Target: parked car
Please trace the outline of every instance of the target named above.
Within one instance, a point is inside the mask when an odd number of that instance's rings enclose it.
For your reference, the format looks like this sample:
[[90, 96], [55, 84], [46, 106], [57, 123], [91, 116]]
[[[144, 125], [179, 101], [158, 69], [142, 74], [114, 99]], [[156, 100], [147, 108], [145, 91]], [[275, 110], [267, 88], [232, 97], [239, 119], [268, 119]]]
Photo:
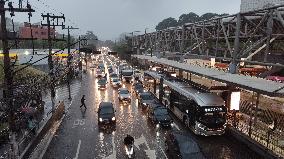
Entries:
[[138, 99], [138, 104], [140, 107], [141, 105], [143, 109], [147, 108], [150, 104], [153, 104], [158, 103], [155, 97], [152, 93], [148, 92], [143, 92], [139, 94]]
[[114, 107], [113, 103], [109, 102], [101, 102], [99, 106], [98, 113], [98, 122], [99, 126], [105, 125], [108, 124], [116, 124], [115, 110]]
[[120, 87], [121, 86], [121, 82], [119, 78], [112, 78], [111, 81], [112, 86], [115, 87]]
[[97, 83], [98, 83], [98, 89], [106, 89], [107, 81], [105, 78], [100, 78], [102, 79], [99, 79]]
[[187, 134], [182, 132], [172, 131], [173, 132], [169, 132], [166, 136], [165, 143], [165, 147], [168, 158], [173, 159], [197, 159], [205, 159], [205, 158], [198, 145], [192, 138], [191, 136]]
[[118, 91], [118, 97], [120, 101], [125, 101], [130, 102], [131, 100], [131, 95], [127, 88], [120, 88]]
[[168, 112], [168, 109], [163, 105], [159, 103], [160, 104], [153, 104], [149, 107], [147, 115], [148, 117], [156, 126], [158, 129], [161, 126], [166, 127], [170, 127], [172, 125], [173, 121]]

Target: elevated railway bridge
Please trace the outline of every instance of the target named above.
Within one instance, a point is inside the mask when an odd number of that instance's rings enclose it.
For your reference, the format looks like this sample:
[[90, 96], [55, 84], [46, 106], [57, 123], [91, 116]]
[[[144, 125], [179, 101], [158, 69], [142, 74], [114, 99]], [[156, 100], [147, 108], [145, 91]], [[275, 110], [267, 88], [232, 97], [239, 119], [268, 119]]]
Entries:
[[244, 13], [240, 13], [221, 17], [217, 17], [209, 20], [192, 23], [188, 23], [181, 26], [168, 28], [163, 30], [159, 30], [141, 35], [134, 36], [132, 39], [132, 45], [134, 49], [139, 55], [142, 52], [174, 52], [187, 53], [186, 56], [198, 56], [201, 58], [210, 58], [230, 60], [234, 64], [231, 68], [232, 73], [237, 72], [234, 68], [241, 61], [247, 64], [253, 64], [269, 66], [278, 66], [283, 67], [284, 62], [283, 45], [284, 32], [283, 5], [282, 5], [272, 7]]

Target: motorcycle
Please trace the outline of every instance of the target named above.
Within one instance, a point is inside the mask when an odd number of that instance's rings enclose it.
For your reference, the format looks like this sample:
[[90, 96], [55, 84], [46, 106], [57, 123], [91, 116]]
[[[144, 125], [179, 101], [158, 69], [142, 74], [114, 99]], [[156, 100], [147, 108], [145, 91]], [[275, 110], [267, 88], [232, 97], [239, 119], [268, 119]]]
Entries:
[[133, 144], [128, 144], [130, 145], [125, 145], [125, 149], [126, 153], [128, 159], [130, 159], [134, 158], [134, 149]]

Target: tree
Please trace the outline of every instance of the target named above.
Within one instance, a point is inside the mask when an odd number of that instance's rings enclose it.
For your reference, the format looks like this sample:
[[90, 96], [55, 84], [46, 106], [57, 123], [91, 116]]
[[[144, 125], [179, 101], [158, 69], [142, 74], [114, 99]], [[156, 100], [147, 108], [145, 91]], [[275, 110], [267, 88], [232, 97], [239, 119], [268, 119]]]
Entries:
[[221, 15], [214, 13], [207, 13], [203, 14], [200, 18], [200, 20], [209, 20], [215, 17], [219, 17]]
[[186, 23], [192, 23], [196, 22], [200, 20], [200, 17], [196, 14], [192, 12], [188, 13], [190, 14], [183, 14], [179, 17], [178, 24], [181, 25], [185, 24]]
[[171, 27], [176, 27], [178, 24], [177, 20], [171, 17], [170, 17], [168, 18], [167, 18], [162, 21], [156, 26], [156, 30], [161, 30]]
[[208, 20], [217, 16], [225, 16], [230, 14], [224, 14], [210, 13], [206, 13], [201, 16], [200, 16], [195, 13], [191, 12], [187, 14], [183, 14], [179, 17], [178, 21], [172, 17], [164, 19], [163, 21], [159, 22], [157, 26], [156, 25], [156, 30], [161, 30], [165, 29], [169, 27], [175, 27], [179, 25], [179, 26], [183, 25], [187, 23], [192, 23], [204, 20]]
[[85, 47], [89, 48], [93, 48], [91, 49], [96, 50], [96, 44], [97, 46], [98, 37], [92, 32], [94, 31], [87, 31], [85, 35], [82, 36], [82, 38], [87, 39], [87, 46]]

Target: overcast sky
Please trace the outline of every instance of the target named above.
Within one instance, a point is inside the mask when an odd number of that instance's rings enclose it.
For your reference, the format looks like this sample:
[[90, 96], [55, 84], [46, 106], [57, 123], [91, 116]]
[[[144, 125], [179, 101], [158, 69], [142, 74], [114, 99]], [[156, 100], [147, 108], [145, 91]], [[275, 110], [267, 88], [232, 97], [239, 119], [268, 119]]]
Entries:
[[[77, 31], [73, 31], [74, 34], [83, 34], [88, 30], [94, 31], [95, 34], [102, 40], [108, 40], [106, 39], [115, 40], [122, 32], [130, 32], [138, 30], [144, 32], [145, 28], [149, 28], [149, 31], [154, 31], [156, 25], [162, 20], [168, 17], [173, 17], [177, 19], [183, 13], [195, 12], [199, 15], [209, 12], [218, 13], [227, 13], [231, 14], [239, 12], [240, 8], [240, 0], [38, 0], [29, 0], [31, 4], [36, 10], [32, 19], [32, 22], [37, 22], [41, 20], [40, 15], [43, 12], [48, 12], [56, 14], [64, 13], [67, 19], [66, 25], [71, 25], [81, 28]], [[22, 13], [17, 13], [16, 20], [22, 22], [27, 20], [27, 15]]]

